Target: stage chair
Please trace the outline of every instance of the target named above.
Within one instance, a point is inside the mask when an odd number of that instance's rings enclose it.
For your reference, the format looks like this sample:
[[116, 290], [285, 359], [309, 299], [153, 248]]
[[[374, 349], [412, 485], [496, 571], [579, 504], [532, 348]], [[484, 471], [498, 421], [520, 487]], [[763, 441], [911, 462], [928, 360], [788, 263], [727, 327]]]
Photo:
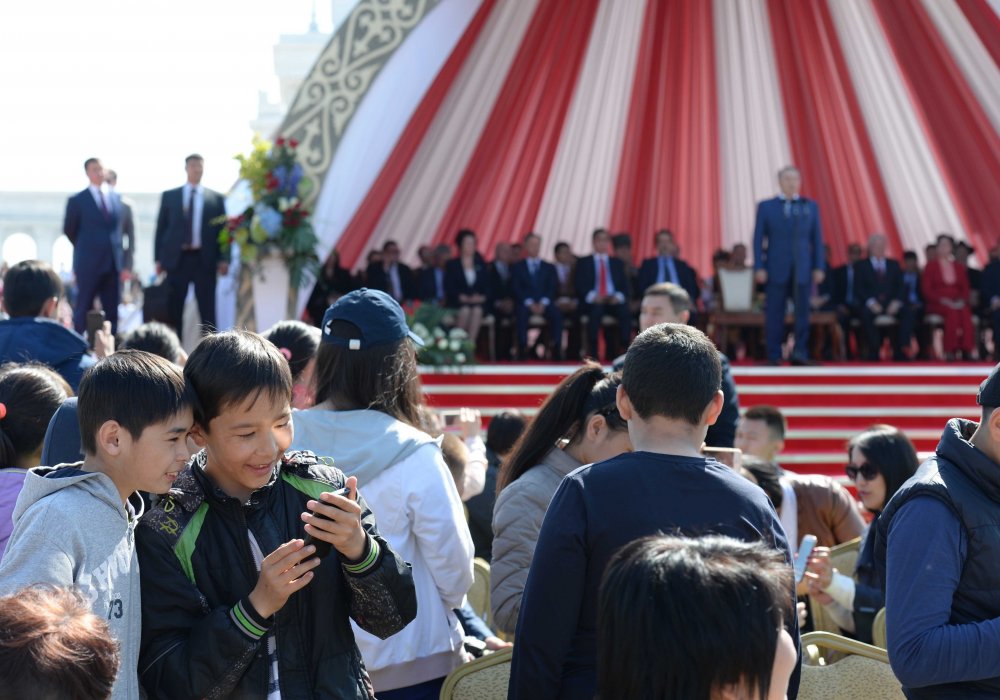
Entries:
[[473, 562], [474, 570], [474, 581], [467, 595], [469, 603], [476, 614], [492, 628], [491, 617], [490, 588], [490, 564], [478, 556]]
[[905, 700], [900, 684], [893, 673], [885, 650], [837, 635], [824, 632], [812, 632], [803, 636], [801, 641], [805, 658], [807, 648], [820, 647], [846, 655], [836, 662], [822, 665], [803, 664], [798, 696], [799, 700], [842, 700], [846, 698], [864, 698], [868, 700]]
[[753, 310], [754, 287], [753, 269], [733, 270], [721, 268], [717, 271], [720, 287], [721, 309], [726, 312], [745, 312]]
[[886, 611], [883, 607], [877, 614], [873, 622], [872, 634], [874, 645], [887, 650], [886, 615]]
[[480, 338], [475, 339], [474, 341], [478, 347], [481, 336], [486, 333], [487, 339], [486, 341], [488, 346], [487, 351], [490, 362], [495, 364], [496, 360], [496, 319], [494, 315], [485, 315], [482, 321], [480, 329]]
[[440, 696], [441, 700], [506, 700], [511, 667], [512, 648], [508, 648], [485, 656], [463, 665], [449, 674], [444, 683]]
[[[849, 576], [853, 574], [859, 554], [860, 542], [860, 537], [830, 548], [830, 559], [832, 566], [842, 573]], [[829, 614], [824, 606], [810, 597], [809, 602], [811, 617], [815, 630], [838, 634], [842, 631]]]

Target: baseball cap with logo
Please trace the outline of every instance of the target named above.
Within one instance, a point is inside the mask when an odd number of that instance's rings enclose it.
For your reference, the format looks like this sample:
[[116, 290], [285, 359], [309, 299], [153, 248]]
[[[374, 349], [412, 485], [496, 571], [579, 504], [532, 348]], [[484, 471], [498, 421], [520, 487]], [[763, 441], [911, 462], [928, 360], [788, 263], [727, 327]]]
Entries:
[[[321, 327], [322, 335], [322, 342], [335, 344], [347, 347], [352, 350], [362, 350], [399, 341], [408, 337], [419, 346], [424, 346], [423, 341], [409, 329], [403, 309], [393, 297], [383, 291], [366, 288], [362, 288], [344, 295], [328, 308], [324, 315]], [[333, 322], [343, 321], [351, 324], [359, 329], [362, 338], [347, 338], [336, 335], [332, 330]]]

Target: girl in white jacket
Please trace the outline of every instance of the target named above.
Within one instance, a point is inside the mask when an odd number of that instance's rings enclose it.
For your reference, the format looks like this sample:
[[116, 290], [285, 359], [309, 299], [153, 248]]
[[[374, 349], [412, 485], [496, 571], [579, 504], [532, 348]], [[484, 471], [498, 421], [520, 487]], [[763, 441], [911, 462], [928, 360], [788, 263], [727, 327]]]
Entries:
[[418, 602], [417, 619], [388, 640], [380, 640], [354, 626], [356, 639], [380, 700], [437, 698], [444, 678], [463, 661], [463, 635], [453, 609], [459, 607], [473, 580], [473, 546], [459, 496], [437, 442], [417, 428], [422, 395], [412, 341], [420, 342], [409, 332], [402, 309], [388, 294], [365, 288], [344, 296], [328, 309], [322, 322], [322, 339], [316, 362], [316, 407], [294, 413], [295, 436], [292, 449], [302, 449], [333, 458], [338, 469], [355, 476], [372, 511], [377, 514], [381, 534], [412, 567]]

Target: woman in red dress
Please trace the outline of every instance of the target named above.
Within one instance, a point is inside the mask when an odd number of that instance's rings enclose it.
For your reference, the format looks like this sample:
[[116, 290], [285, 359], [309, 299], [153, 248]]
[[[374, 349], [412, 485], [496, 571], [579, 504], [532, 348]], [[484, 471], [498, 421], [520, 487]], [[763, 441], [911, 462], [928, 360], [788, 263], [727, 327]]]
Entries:
[[940, 235], [937, 241], [937, 258], [927, 262], [922, 281], [922, 289], [926, 303], [927, 312], [941, 316], [944, 320], [944, 349], [947, 361], [955, 359], [957, 352], [961, 351], [965, 359], [971, 359], [976, 345], [969, 302], [970, 296], [967, 268], [955, 260], [953, 254], [955, 244], [952, 236]]

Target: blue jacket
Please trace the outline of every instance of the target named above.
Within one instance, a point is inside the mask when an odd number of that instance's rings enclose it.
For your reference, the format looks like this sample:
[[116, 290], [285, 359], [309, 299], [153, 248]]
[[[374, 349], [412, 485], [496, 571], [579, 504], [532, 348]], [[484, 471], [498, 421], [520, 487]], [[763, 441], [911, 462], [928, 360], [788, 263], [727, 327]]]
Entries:
[[539, 266], [534, 277], [530, 274], [527, 260], [523, 260], [516, 263], [512, 269], [512, 288], [514, 297], [519, 304], [523, 304], [529, 299], [535, 302], [541, 302], [544, 298], [552, 302], [557, 298], [559, 285], [558, 274], [554, 265], [545, 261], [539, 261]]
[[73, 270], [78, 272], [83, 271], [95, 274], [124, 269], [124, 254], [122, 240], [122, 204], [119, 196], [112, 192], [107, 195], [108, 216], [104, 215], [88, 188], [68, 198], [64, 224], [64, 233], [74, 245]]
[[758, 203], [754, 239], [754, 270], [767, 270], [768, 283], [785, 284], [791, 279], [795, 269], [797, 284], [809, 284], [813, 270], [825, 270], [824, 250], [818, 206], [815, 202], [804, 198], [792, 201], [786, 213], [785, 199], [777, 197]]
[[[745, 541], [762, 541], [790, 559], [788, 544], [774, 508], [761, 490], [714, 460], [636, 451], [578, 469], [563, 479], [547, 509], [524, 590], [517, 625], [517, 642], [514, 648], [508, 697], [514, 700], [545, 698], [565, 700], [594, 697], [596, 684], [598, 591], [601, 578], [612, 555], [624, 545], [643, 536], [672, 532], [727, 535]], [[798, 670], [790, 683], [788, 698], [797, 698]], [[788, 620], [788, 633], [798, 641], [797, 621]], [[789, 606], [795, 598], [792, 588], [788, 592]]]
[[40, 362], [56, 370], [76, 392], [83, 372], [97, 361], [89, 352], [88, 345], [82, 336], [51, 319], [32, 317], [21, 317], [0, 321], [0, 362]]

